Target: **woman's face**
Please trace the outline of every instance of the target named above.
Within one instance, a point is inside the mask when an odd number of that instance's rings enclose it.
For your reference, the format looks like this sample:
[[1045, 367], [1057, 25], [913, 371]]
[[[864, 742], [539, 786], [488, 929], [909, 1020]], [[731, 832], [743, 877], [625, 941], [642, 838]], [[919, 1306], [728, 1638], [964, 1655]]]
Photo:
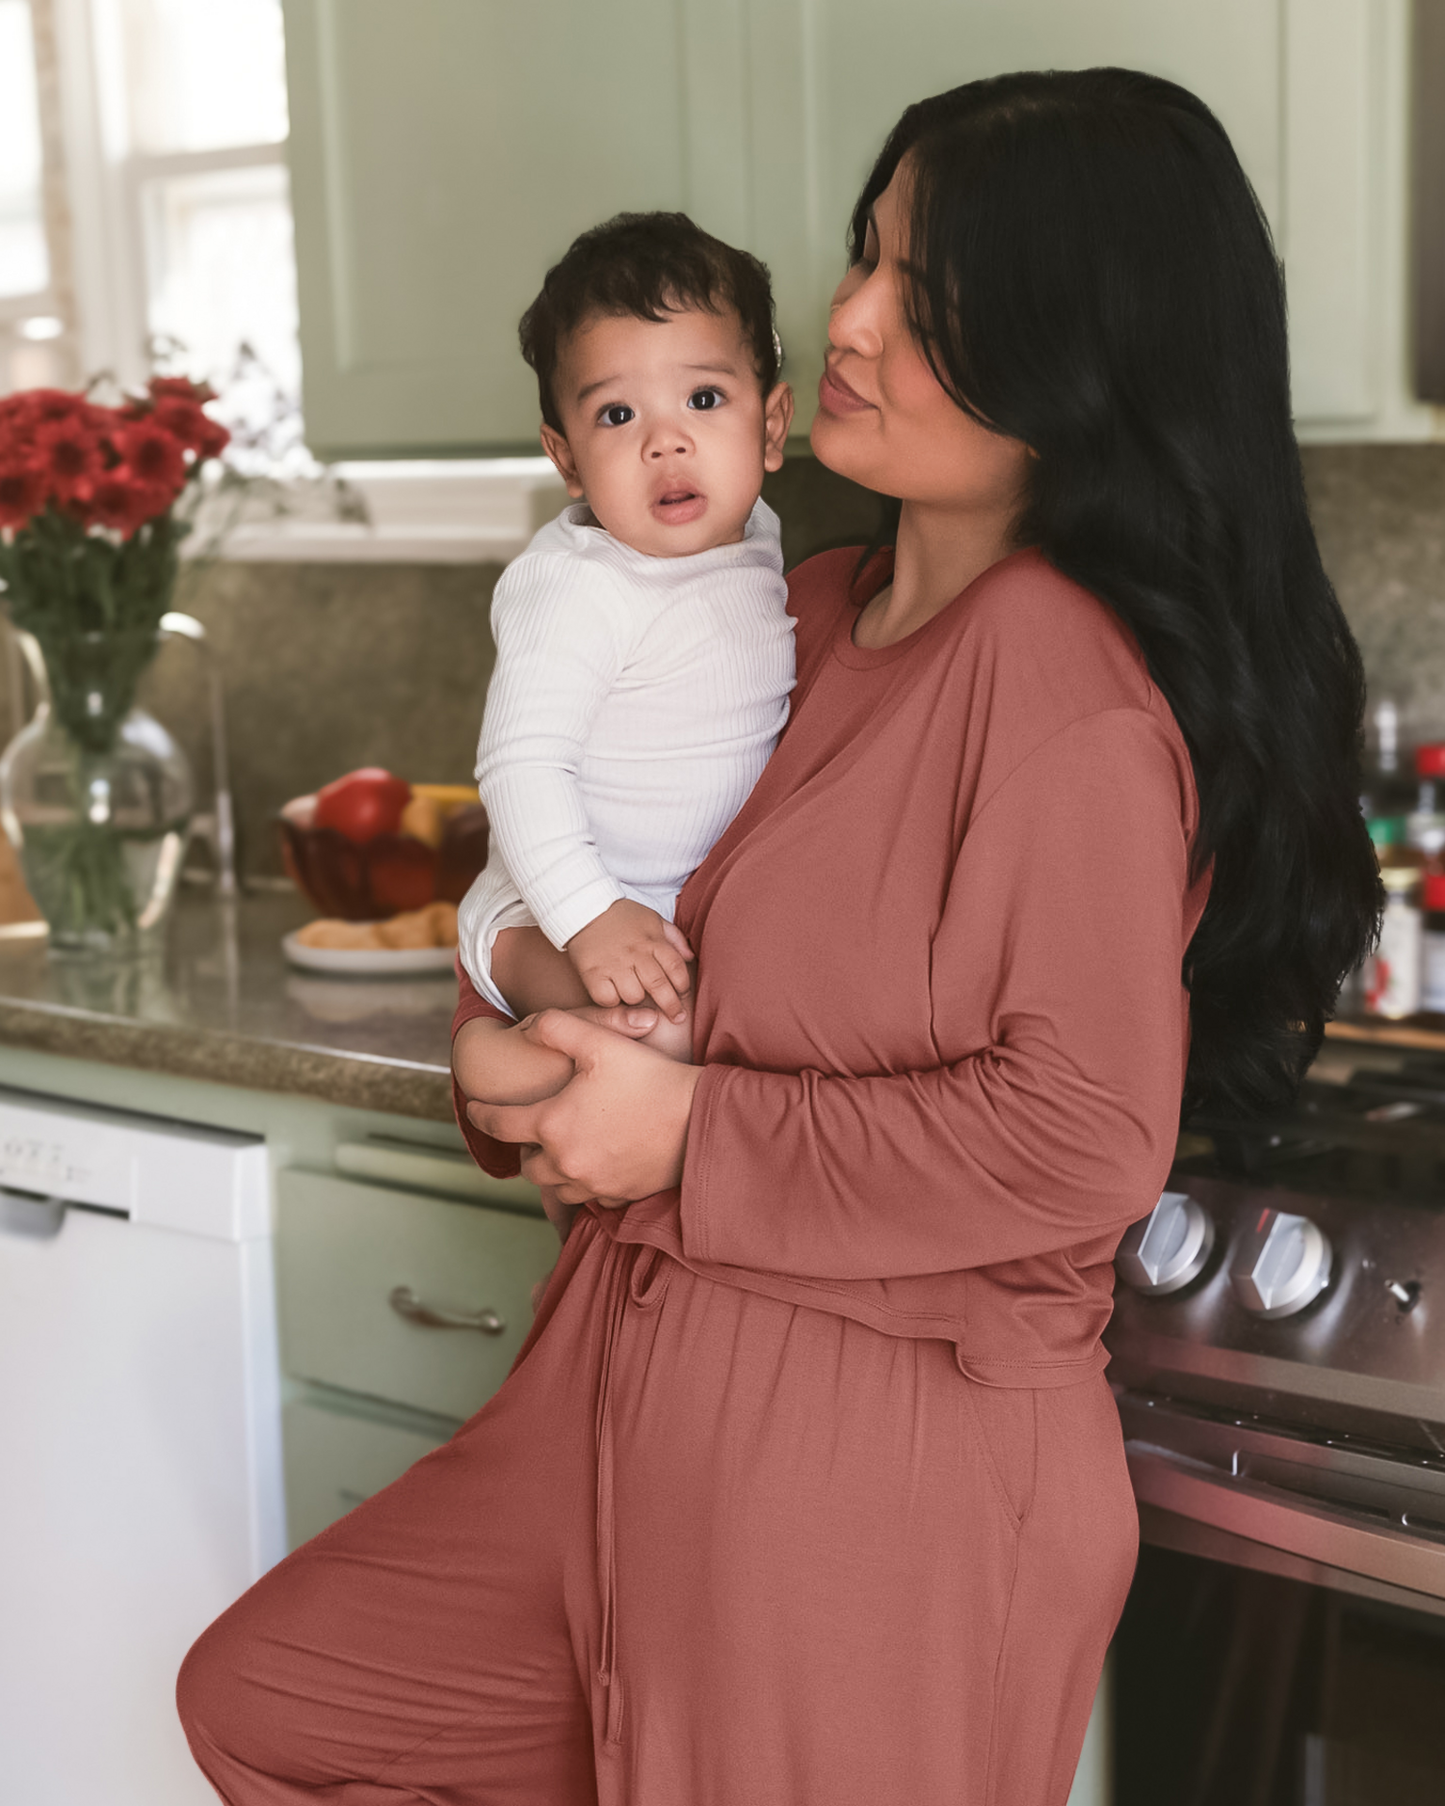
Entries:
[[873, 207], [861, 260], [851, 267], [835, 292], [830, 315], [827, 365], [819, 386], [819, 410], [810, 433], [813, 448], [822, 463], [871, 490], [909, 502], [978, 514], [997, 514], [1007, 530], [1022, 506], [1029, 452], [1021, 442], [989, 431], [961, 409], [938, 382], [907, 319], [909, 170], [905, 160]]

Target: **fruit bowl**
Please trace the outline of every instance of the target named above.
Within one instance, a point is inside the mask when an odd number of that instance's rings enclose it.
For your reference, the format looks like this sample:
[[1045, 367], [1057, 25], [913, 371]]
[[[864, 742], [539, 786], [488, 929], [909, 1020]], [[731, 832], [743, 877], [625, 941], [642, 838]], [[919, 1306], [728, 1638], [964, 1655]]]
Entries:
[[436, 809], [427, 813], [425, 839], [403, 827], [358, 840], [332, 825], [317, 824], [318, 795], [294, 798], [279, 812], [283, 857], [288, 874], [322, 915], [355, 921], [376, 920], [440, 900], [459, 903], [486, 862], [490, 829], [485, 809], [472, 792], [449, 786], [412, 786], [412, 796], [434, 799]]

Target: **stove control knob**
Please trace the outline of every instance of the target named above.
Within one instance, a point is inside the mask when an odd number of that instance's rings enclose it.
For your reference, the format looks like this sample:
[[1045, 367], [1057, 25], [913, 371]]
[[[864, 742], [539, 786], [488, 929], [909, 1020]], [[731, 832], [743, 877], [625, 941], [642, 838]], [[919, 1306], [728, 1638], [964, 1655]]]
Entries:
[[1165, 1191], [1150, 1215], [1130, 1228], [1119, 1247], [1115, 1262], [1122, 1278], [1137, 1291], [1149, 1296], [1161, 1296], [1176, 1292], [1198, 1277], [1208, 1262], [1215, 1240], [1214, 1222], [1202, 1205], [1186, 1194]]
[[1259, 1210], [1241, 1241], [1230, 1269], [1230, 1279], [1237, 1298], [1246, 1310], [1265, 1319], [1285, 1318], [1302, 1310], [1320, 1295], [1329, 1282], [1333, 1260], [1331, 1243], [1318, 1226], [1305, 1217], [1270, 1209]]

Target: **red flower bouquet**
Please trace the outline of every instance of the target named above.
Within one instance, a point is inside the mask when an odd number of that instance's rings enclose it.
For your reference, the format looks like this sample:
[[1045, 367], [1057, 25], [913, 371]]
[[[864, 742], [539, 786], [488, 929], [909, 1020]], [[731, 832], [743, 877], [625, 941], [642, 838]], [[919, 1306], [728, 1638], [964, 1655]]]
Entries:
[[[127, 753], [125, 724], [175, 586], [180, 543], [190, 528], [182, 498], [229, 441], [229, 431], [205, 412], [213, 391], [183, 378], [156, 377], [144, 394], [107, 407], [80, 393], [41, 389], [0, 396], [0, 597], [12, 623], [39, 643], [48, 682], [48, 707], [0, 759], [0, 811], [56, 945], [110, 945], [164, 912], [150, 867], [170, 872], [180, 859], [189, 811], [189, 779], [172, 785], [166, 820], [140, 819], [167, 787], [157, 774], [138, 775], [144, 732]], [[128, 815], [121, 801], [128, 782], [134, 802]]]
[[94, 544], [107, 546], [119, 564], [124, 548], [146, 529], [145, 546], [131, 547], [130, 562], [154, 541], [178, 539], [172, 509], [205, 460], [217, 456], [229, 441], [229, 431], [203, 411], [213, 391], [186, 378], [153, 378], [147, 395], [113, 407], [96, 404], [86, 394], [44, 389], [21, 391], [0, 399], [0, 569], [12, 614], [25, 573], [27, 540], [60, 539], [73, 546], [99, 532]]

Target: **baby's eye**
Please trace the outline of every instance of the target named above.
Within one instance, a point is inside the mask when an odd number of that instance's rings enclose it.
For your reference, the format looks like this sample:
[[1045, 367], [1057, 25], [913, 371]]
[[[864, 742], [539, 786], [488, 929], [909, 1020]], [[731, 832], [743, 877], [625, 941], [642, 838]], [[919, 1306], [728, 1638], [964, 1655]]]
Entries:
[[707, 411], [714, 410], [722, 405], [725, 399], [722, 391], [715, 387], [704, 387], [694, 391], [689, 398], [688, 403], [689, 408], [699, 411]]
[[600, 417], [600, 423], [606, 426], [619, 427], [626, 425], [635, 417], [634, 410], [626, 404], [611, 404], [602, 410]]

